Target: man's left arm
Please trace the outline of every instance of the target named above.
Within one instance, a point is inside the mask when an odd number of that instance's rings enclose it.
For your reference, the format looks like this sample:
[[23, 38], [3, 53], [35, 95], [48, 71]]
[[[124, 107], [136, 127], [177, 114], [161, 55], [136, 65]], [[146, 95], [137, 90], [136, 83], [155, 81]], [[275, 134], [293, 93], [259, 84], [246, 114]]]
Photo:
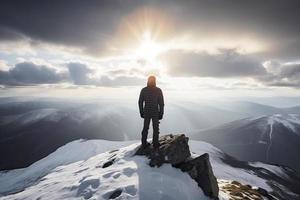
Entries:
[[159, 95], [158, 101], [159, 107], [159, 119], [162, 119], [163, 118], [164, 110], [164, 99], [162, 90], [160, 88], [159, 92], [160, 90]]

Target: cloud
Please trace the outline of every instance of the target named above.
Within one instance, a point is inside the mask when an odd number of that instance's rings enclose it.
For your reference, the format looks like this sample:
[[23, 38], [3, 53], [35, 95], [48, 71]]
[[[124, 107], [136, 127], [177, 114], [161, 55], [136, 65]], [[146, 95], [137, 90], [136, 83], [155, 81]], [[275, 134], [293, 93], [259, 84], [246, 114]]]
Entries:
[[68, 69], [70, 78], [73, 83], [77, 85], [86, 85], [90, 84], [91, 81], [88, 76], [92, 71], [92, 70], [88, 68], [85, 64], [77, 63], [70, 63], [68, 64], [67, 65]]
[[3, 71], [7, 71], [9, 68], [6, 61], [0, 59], [0, 72], [2, 70]]
[[285, 87], [291, 87], [300, 88], [300, 64], [299, 62], [289, 63], [281, 63], [277, 61], [268, 61], [264, 63], [264, 66], [268, 72], [268, 76], [260, 77], [259, 80], [270, 86]]
[[257, 60], [248, 55], [241, 55], [237, 53], [234, 49], [228, 49], [226, 50], [221, 50], [219, 54], [209, 54], [205, 52], [197, 52], [189, 51], [175, 50], [169, 51], [162, 56], [163, 60], [168, 63], [169, 67], [169, 74], [173, 76], [182, 77], [189, 77], [193, 76], [198, 77], [219, 77], [223, 78], [236, 77], [252, 77], [264, 75], [266, 71], [262, 64]]
[[167, 51], [161, 58], [168, 64], [168, 72], [171, 76], [178, 77], [188, 77], [205, 78], [207, 77], [221, 79], [234, 78], [232, 79], [247, 80], [249, 83], [249, 78], [257, 84], [261, 84], [267, 87], [269, 86], [274, 87], [283, 87], [300, 88], [300, 62], [292, 62], [284, 63], [274, 60], [270, 60], [262, 63], [259, 59], [250, 55], [242, 55], [238, 53], [233, 49], [224, 50], [224, 49], [217, 54], [209, 54], [205, 52], [198, 52], [178, 50]]
[[55, 69], [45, 65], [37, 65], [33, 63], [29, 62], [23, 62], [17, 64], [12, 68], [7, 71], [3, 70], [0, 70], [0, 84], [5, 85], [28, 85], [45, 84], [49, 84], [58, 83], [66, 80], [65, 74], [59, 73]]
[[76, 86], [86, 85], [95, 86], [113, 87], [126, 86], [143, 85], [146, 81], [142, 78], [125, 74], [116, 74], [116, 75], [104, 73], [96, 77], [95, 74], [99, 74], [98, 70], [89, 67], [86, 64], [74, 62], [65, 64], [66, 68], [67, 69], [58, 71], [56, 68], [45, 65], [40, 65], [30, 62], [22, 62], [17, 64], [13, 67], [8, 69], [0, 67], [0, 85], [9, 86], [23, 86], [45, 84], [51, 84], [70, 83]]
[[76, 85], [85, 85], [104, 86], [108, 87], [123, 86], [127, 86], [140, 85], [145, 83], [145, 80], [141, 78], [134, 76], [132, 76], [128, 75], [126, 70], [120, 70], [114, 71], [117, 73], [111, 73], [109, 70], [108, 73], [104, 73], [100, 76], [95, 76], [93, 75], [98, 73], [96, 69], [89, 68], [86, 64], [78, 63], [69, 63], [67, 65], [69, 73], [70, 81], [74, 83]]
[[125, 4], [115, 1], [106, 0], [100, 1], [93, 0], [88, 2], [79, 0], [71, 1], [47, 0], [43, 2], [32, 0], [26, 1], [11, 0], [13, 1], [1, 1], [0, 6], [0, 40], [4, 40], [19, 39], [24, 36], [36, 41], [50, 43], [75, 47], [79, 47], [86, 51], [91, 53], [102, 52], [107, 49], [107, 41], [110, 40], [119, 24], [122, 17], [130, 13], [135, 7], [133, 3], [128, 2]]
[[[142, 8], [149, 8], [160, 11], [169, 18], [174, 25], [172, 31], [169, 31], [169, 38], [174, 38], [178, 34], [189, 34], [194, 35], [198, 38], [207, 38], [211, 40], [215, 38], [226, 37], [235, 40], [242, 38], [251, 38], [255, 41], [262, 41], [269, 44], [269, 48], [263, 54], [269, 58], [277, 58], [275, 57], [294, 59], [300, 54], [300, 27], [298, 24], [300, 17], [299, 7], [300, 3], [298, 0], [279, 0], [275, 2], [272, 0], [246, 0], [242, 1], [230, 0], [223, 1], [191, 0], [184, 1], [178, 0], [173, 1], [169, 0], [162, 1], [126, 0], [121, 1], [117, 0], [104, 0], [100, 1], [96, 0], [85, 1], [77, 0], [72, 1], [49, 0], [43, 1], [29, 0], [25, 1], [11, 0], [5, 0], [0, 2], [0, 40], [12, 40], [27, 37], [35, 41], [39, 41], [69, 46], [78, 47], [90, 54], [104, 54], [115, 47], [111, 42], [117, 34], [121, 23], [129, 16], [133, 13]], [[140, 29], [147, 28], [133, 22], [129, 21], [134, 28]], [[137, 16], [133, 19], [149, 22], [144, 16]], [[119, 46], [124, 38], [117, 38]], [[121, 32], [126, 32], [123, 28]], [[252, 42], [248, 42], [250, 46]]]
[[110, 78], [109, 76], [102, 76], [100, 80], [98, 80], [96, 85], [105, 86], [110, 86], [114, 87], [123, 86], [131, 86], [142, 85], [146, 85], [146, 80], [142, 78], [129, 76], [118, 76], [114, 78]]
[[5, 40], [7, 41], [11, 41], [25, 39], [25, 37], [20, 33], [16, 31], [11, 29], [4, 26], [1, 26], [0, 24], [0, 40], [5, 41]]

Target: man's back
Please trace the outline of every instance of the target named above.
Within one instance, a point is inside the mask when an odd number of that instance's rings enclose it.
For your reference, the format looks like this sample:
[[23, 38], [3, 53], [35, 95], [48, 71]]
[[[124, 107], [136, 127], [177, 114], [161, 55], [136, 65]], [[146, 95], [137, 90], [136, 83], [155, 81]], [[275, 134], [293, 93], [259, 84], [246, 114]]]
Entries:
[[[144, 117], [150, 117], [148, 118], [154, 117], [158, 117], [158, 116], [163, 114], [164, 103], [163, 96], [161, 89], [155, 86], [154, 87], [150, 86], [146, 86], [148, 87], [144, 87], [141, 91], [139, 99], [139, 103], [140, 113], [141, 111], [144, 115]], [[143, 104], [145, 101], [145, 106], [143, 106]]]

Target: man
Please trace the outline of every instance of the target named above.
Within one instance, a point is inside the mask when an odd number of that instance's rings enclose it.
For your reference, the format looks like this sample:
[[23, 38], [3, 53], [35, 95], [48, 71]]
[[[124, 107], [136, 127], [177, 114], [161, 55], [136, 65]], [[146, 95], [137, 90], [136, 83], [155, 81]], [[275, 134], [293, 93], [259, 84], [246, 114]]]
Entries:
[[162, 91], [160, 88], [156, 87], [156, 77], [154, 76], [149, 76], [148, 78], [147, 87], [145, 87], [141, 90], [138, 103], [139, 105], [139, 109], [141, 118], [144, 118], [144, 124], [142, 132], [142, 147], [144, 148], [151, 144], [147, 143], [147, 138], [150, 121], [152, 120], [153, 132], [153, 138], [152, 143], [154, 148], [158, 148], [159, 146], [159, 140], [158, 142], [159, 134], [159, 120], [163, 119], [164, 109], [164, 100]]

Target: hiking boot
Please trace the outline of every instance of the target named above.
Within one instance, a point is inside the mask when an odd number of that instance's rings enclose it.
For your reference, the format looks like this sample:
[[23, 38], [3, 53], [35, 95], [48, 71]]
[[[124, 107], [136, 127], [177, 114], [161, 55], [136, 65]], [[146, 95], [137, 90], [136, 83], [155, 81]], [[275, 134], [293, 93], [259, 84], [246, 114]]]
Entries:
[[153, 145], [154, 149], [158, 149], [160, 145], [159, 143], [153, 143]]
[[147, 144], [142, 144], [141, 147], [142, 148], [144, 149], [150, 146], [150, 143], [148, 142], [145, 143]]

